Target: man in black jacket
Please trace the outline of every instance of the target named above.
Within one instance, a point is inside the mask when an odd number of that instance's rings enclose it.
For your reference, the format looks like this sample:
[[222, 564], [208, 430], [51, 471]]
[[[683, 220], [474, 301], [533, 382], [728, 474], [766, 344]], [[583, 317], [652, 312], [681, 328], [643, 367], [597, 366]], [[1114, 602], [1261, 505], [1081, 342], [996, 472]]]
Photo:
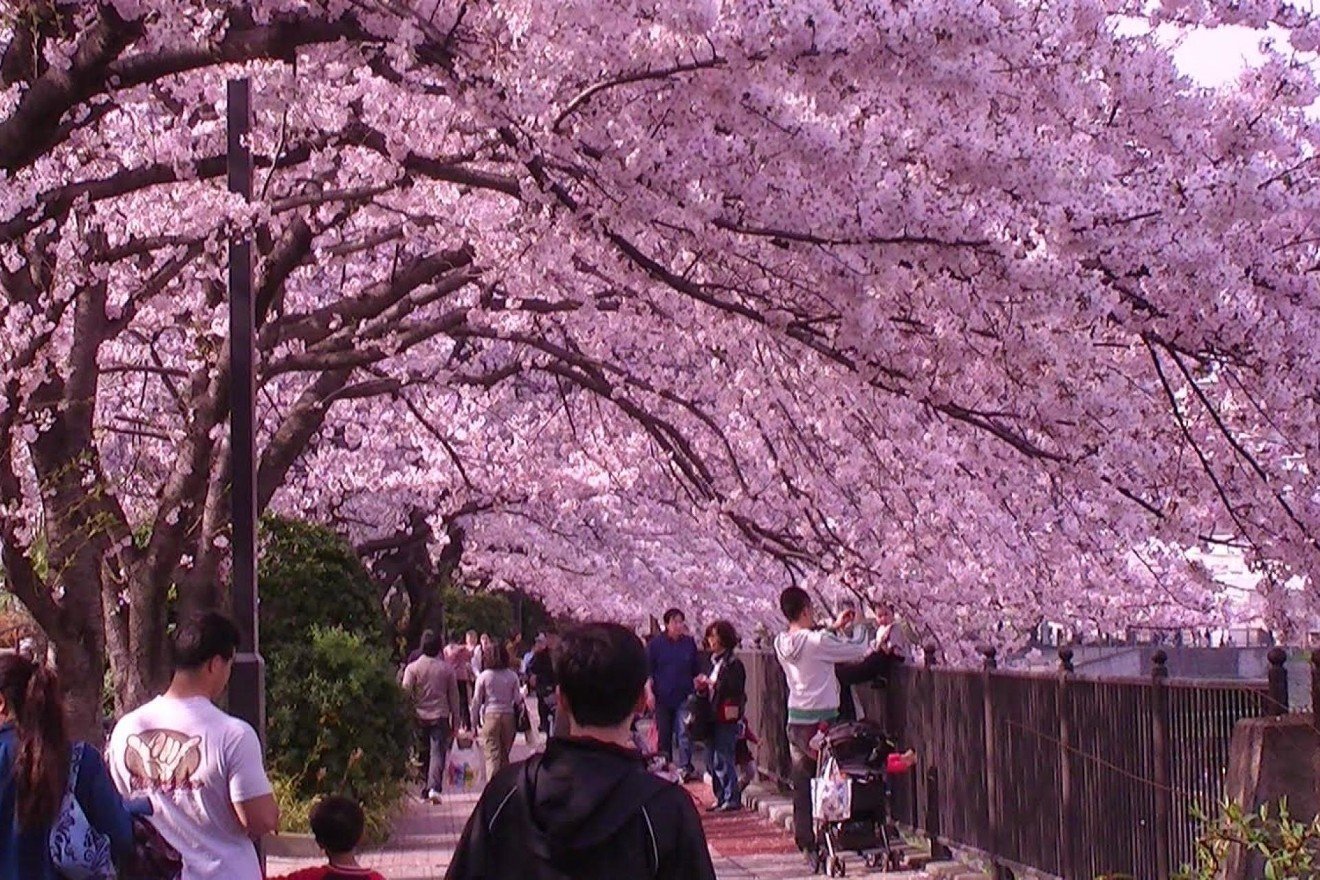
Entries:
[[548, 738], [552, 735], [554, 716], [553, 702], [557, 681], [553, 665], [551, 644], [547, 635], [541, 633], [535, 640], [531, 659], [527, 669], [529, 689], [536, 695], [540, 732]]
[[551, 880], [613, 878], [668, 880], [714, 880], [715, 876], [699, 817], [687, 791], [648, 772], [643, 757], [631, 746], [630, 723], [643, 706], [648, 667], [642, 643], [630, 630], [613, 623], [587, 623], [565, 635], [555, 663], [559, 689], [559, 711], [569, 718], [571, 736], [551, 739], [545, 753], [503, 769], [490, 780], [466, 826], [445, 880]]

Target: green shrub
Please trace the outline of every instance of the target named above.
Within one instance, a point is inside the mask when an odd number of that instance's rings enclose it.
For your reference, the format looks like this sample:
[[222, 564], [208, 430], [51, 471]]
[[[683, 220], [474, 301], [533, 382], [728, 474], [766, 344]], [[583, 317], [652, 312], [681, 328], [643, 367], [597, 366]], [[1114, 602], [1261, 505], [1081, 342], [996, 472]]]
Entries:
[[496, 638], [505, 638], [513, 629], [513, 610], [507, 594], [495, 592], [467, 592], [450, 586], [440, 593], [445, 615], [445, 627], [451, 640], [461, 640], [464, 634], [470, 630], [491, 635]]
[[1177, 880], [1217, 880], [1221, 877], [1233, 846], [1241, 847], [1262, 861], [1265, 880], [1312, 880], [1320, 875], [1320, 816], [1308, 823], [1292, 819], [1286, 799], [1273, 808], [1266, 804], [1254, 813], [1233, 802], [1226, 802], [1221, 806], [1219, 815], [1213, 819], [1200, 813], [1195, 817], [1205, 825], [1196, 847], [1196, 862], [1176, 875]]
[[272, 654], [268, 694], [268, 749], [271, 774], [283, 782], [287, 799], [308, 801], [327, 793], [342, 793], [358, 799], [369, 812], [388, 813], [399, 796], [408, 771], [413, 737], [412, 713], [407, 697], [397, 682], [395, 671], [385, 650], [360, 636], [342, 629], [313, 626], [305, 639], [285, 644]]
[[270, 657], [290, 644], [304, 640], [313, 626], [337, 626], [350, 633], [362, 635], [373, 643], [385, 644], [383, 611], [378, 601], [377, 590], [352, 547], [334, 530], [314, 523], [269, 516], [261, 521], [259, 579], [261, 595], [260, 614], [262, 652]]
[[[392, 822], [401, 811], [406, 787], [403, 781], [383, 780], [368, 787], [365, 793], [357, 796], [362, 804], [365, 816], [364, 844], [376, 844], [388, 839]], [[291, 780], [272, 773], [271, 779], [280, 813], [280, 832], [310, 834], [309, 815], [319, 796], [310, 797], [300, 796]]]

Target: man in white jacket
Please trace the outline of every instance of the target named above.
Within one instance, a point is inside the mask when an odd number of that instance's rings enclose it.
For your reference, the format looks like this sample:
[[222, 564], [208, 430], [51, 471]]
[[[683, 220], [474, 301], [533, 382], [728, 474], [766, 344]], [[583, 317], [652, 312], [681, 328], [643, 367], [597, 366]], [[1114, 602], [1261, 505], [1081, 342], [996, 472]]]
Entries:
[[810, 596], [800, 587], [789, 587], [780, 594], [780, 608], [788, 622], [788, 630], [775, 638], [775, 652], [784, 671], [788, 686], [787, 734], [792, 762], [791, 775], [794, 790], [793, 809], [795, 842], [813, 864], [818, 857], [812, 819], [811, 780], [815, 776], [817, 756], [809, 744], [821, 723], [834, 721], [839, 714], [840, 690], [834, 664], [859, 661], [868, 653], [869, 645], [864, 632], [858, 632], [856, 639], [843, 638], [839, 633], [851, 629], [856, 612], [845, 608], [829, 630], [816, 628]]

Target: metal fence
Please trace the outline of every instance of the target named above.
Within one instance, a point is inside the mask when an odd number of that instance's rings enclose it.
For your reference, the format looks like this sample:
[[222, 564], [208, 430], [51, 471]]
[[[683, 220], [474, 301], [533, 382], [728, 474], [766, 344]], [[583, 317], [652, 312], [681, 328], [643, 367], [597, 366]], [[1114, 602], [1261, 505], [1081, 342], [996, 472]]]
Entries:
[[[894, 784], [895, 818], [933, 834], [936, 840], [980, 850], [1007, 869], [1026, 867], [1073, 880], [1119, 875], [1163, 880], [1192, 860], [1198, 831], [1195, 809], [1212, 814], [1222, 797], [1232, 730], [1239, 719], [1279, 713], [1288, 703], [1283, 651], [1272, 656], [1271, 681], [1169, 681], [1165, 655], [1157, 652], [1149, 677], [1089, 679], [1071, 674], [1071, 652], [1064, 648], [1058, 675], [997, 670], [992, 650], [988, 651], [984, 670], [946, 669], [931, 664], [900, 667], [882, 687], [858, 687], [859, 702], [867, 716], [880, 719], [902, 747], [915, 747], [919, 757], [914, 773]], [[785, 682], [773, 654], [750, 651], [745, 658], [749, 676], [749, 721], [760, 738], [758, 761], [766, 775], [781, 782], [786, 777]]]

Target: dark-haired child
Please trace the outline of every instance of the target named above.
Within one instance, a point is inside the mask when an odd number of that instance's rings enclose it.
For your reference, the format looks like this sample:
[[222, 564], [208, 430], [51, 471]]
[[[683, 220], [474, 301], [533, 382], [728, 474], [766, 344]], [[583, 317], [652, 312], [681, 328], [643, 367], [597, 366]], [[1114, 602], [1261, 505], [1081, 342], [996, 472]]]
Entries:
[[319, 800], [310, 813], [310, 824], [315, 840], [327, 856], [328, 864], [300, 870], [271, 880], [386, 880], [380, 873], [358, 865], [355, 853], [364, 831], [365, 817], [362, 808], [352, 799], [333, 794]]

